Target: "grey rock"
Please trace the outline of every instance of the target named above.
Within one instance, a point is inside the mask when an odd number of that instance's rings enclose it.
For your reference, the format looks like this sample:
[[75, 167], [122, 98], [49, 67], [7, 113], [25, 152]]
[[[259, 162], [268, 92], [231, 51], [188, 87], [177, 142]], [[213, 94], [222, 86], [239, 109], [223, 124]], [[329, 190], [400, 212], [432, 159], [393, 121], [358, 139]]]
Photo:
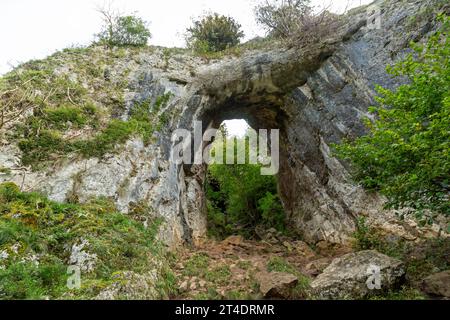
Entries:
[[318, 298], [323, 299], [359, 299], [393, 289], [400, 285], [404, 279], [405, 272], [404, 265], [401, 261], [390, 257], [373, 250], [367, 250], [354, 253], [350, 253], [335, 259], [331, 263], [311, 284], [311, 288]]
[[154, 272], [149, 272], [145, 274], [139, 274], [128, 271], [127, 271], [116, 274], [113, 280], [114, 282], [100, 293], [96, 298], [96, 300], [155, 300], [161, 298], [156, 288], [157, 287], [158, 275]]
[[259, 286], [262, 295], [266, 298], [289, 298], [290, 292], [295, 286], [298, 282], [298, 278], [292, 274], [280, 272], [260, 272], [256, 274], [255, 278]]
[[425, 278], [422, 283], [422, 290], [426, 293], [432, 296], [437, 296], [441, 297], [450, 298], [450, 270], [447, 271], [436, 273]]
[[[323, 240], [334, 243], [349, 243], [355, 228], [355, 217], [364, 212], [370, 222], [410, 239], [415, 239], [417, 235], [409, 236], [407, 228], [389, 222], [395, 218], [394, 212], [383, 210], [385, 199], [377, 194], [370, 194], [350, 179], [346, 164], [333, 157], [329, 146], [345, 137], [354, 137], [366, 132], [361, 119], [369, 115], [368, 107], [374, 103], [375, 83], [391, 89], [403, 82], [387, 75], [385, 67], [403, 56], [411, 37], [419, 41], [433, 30], [433, 26], [424, 32], [421, 27], [408, 35], [405, 16], [412, 16], [432, 3], [409, 1], [376, 1], [382, 8], [382, 30], [368, 29], [364, 24], [366, 10], [356, 10], [347, 17], [343, 26], [323, 42], [304, 46], [249, 51], [239, 56], [209, 61], [185, 52], [175, 52], [167, 57], [167, 49], [159, 48], [145, 50], [133, 59], [119, 61], [107, 71], [108, 81], [121, 81], [120, 76], [126, 69], [128, 86], [123, 94], [125, 111], [117, 116], [125, 121], [134, 103], [150, 98], [154, 101], [163, 93], [171, 92], [173, 96], [167, 106], [159, 112], [170, 116], [168, 121], [154, 137], [156, 141], [148, 147], [138, 138], [132, 139], [113, 153], [98, 159], [81, 160], [75, 155], [56, 162], [45, 171], [35, 172], [20, 166], [20, 151], [14, 143], [0, 145], [0, 166], [11, 170], [11, 174], [0, 176], [0, 182], [13, 181], [24, 190], [45, 192], [53, 200], [62, 202], [74, 197], [82, 202], [94, 197], [108, 197], [114, 200], [119, 210], [127, 214], [132, 204], [144, 203], [149, 209], [149, 216], [160, 216], [165, 220], [158, 237], [170, 246], [200, 242], [206, 233], [206, 211], [204, 185], [206, 167], [202, 165], [176, 165], [169, 160], [175, 143], [170, 140], [173, 131], [180, 128], [192, 130], [194, 121], [202, 121], [204, 127], [218, 127], [223, 120], [243, 117], [255, 129], [280, 128], [280, 157], [279, 190], [290, 225], [300, 233], [305, 241], [313, 244]], [[79, 78], [69, 61], [61, 61], [61, 66], [54, 72], [69, 73], [75, 82]], [[119, 97], [98, 97], [117, 101]], [[438, 227], [432, 233], [443, 231]], [[105, 50], [99, 47], [92, 50]]]

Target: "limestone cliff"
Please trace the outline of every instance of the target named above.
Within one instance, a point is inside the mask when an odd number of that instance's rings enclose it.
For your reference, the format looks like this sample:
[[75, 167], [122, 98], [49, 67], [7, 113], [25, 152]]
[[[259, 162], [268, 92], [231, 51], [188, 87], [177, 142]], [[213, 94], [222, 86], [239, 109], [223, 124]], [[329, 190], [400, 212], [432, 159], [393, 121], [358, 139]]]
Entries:
[[[3, 79], [9, 83], [14, 80], [18, 89], [36, 81], [31, 71], [40, 76], [44, 70], [47, 81], [44, 91], [41, 83], [23, 91], [22, 99], [16, 99], [16, 105], [8, 105], [2, 118], [0, 156], [0, 182], [13, 181], [25, 191], [35, 190], [46, 193], [50, 199], [62, 202], [75, 198], [82, 203], [90, 198], [103, 196], [114, 199], [118, 209], [126, 214], [133, 206], [144, 205], [150, 214], [162, 217], [166, 220], [159, 236], [170, 245], [200, 241], [206, 232], [205, 202], [203, 187], [205, 167], [201, 165], [176, 165], [169, 160], [172, 148], [171, 133], [178, 128], [192, 130], [194, 120], [203, 121], [204, 129], [218, 126], [225, 119], [244, 118], [255, 129], [280, 128], [281, 150], [279, 188], [289, 221], [306, 241], [313, 243], [323, 240], [338, 243], [347, 242], [354, 231], [356, 217], [362, 214], [382, 227], [412, 240], [424, 233], [439, 232], [437, 225], [433, 230], [418, 230], [413, 221], [398, 223], [393, 213], [383, 210], [383, 198], [375, 194], [369, 194], [351, 181], [345, 164], [332, 156], [329, 145], [347, 137], [361, 135], [365, 130], [361, 119], [368, 116], [367, 108], [374, 103], [374, 88], [376, 84], [391, 88], [398, 84], [398, 79], [392, 79], [385, 73], [385, 67], [403, 56], [410, 41], [419, 41], [435, 28], [432, 21], [417, 19], [413, 24], [410, 17], [420, 16], [433, 1], [378, 1], [381, 11], [381, 29], [374, 29], [367, 24], [366, 8], [355, 9], [343, 18], [339, 28], [326, 39], [307, 45], [274, 45], [216, 59], [195, 56], [186, 50], [158, 48], [108, 50], [101, 47], [65, 50], [45, 60], [24, 64]], [[132, 120], [135, 106], [144, 106], [152, 112], [153, 119], [150, 139], [144, 139], [137, 131], [129, 135], [124, 143], [118, 140], [113, 149], [99, 155], [89, 151], [81, 152], [75, 146], [63, 155], [43, 148], [34, 166], [24, 162], [24, 147], [15, 131], [31, 117], [36, 117], [41, 102], [51, 102], [57, 90], [60, 77], [67, 82], [59, 96], [60, 102], [74, 106], [92, 104], [98, 109], [99, 123], [59, 128], [62, 145], [90, 138], [116, 118], [125, 123]], [[13, 85], [2, 97], [3, 101], [15, 98]], [[166, 102], [158, 105], [158, 98], [166, 96]]]

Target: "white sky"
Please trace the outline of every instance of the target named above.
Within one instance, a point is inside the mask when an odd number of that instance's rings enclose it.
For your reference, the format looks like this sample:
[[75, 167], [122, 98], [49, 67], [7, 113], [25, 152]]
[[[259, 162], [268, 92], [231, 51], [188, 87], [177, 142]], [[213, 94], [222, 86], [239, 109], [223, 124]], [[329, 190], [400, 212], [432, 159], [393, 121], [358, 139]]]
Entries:
[[[101, 19], [95, 8], [104, 4], [105, 0], [0, 0], [0, 75], [10, 70], [19, 63], [34, 59], [39, 59], [71, 45], [87, 45], [93, 40], [93, 36], [101, 27]], [[135, 12], [141, 17], [150, 23], [149, 27], [152, 33], [150, 44], [172, 47], [176, 46], [180, 47], [184, 46], [184, 32], [193, 19], [205, 12], [216, 12], [234, 17], [242, 26], [247, 40], [264, 33], [254, 20], [253, 8], [259, 2], [264, 0], [114, 0], [113, 6], [126, 13]], [[349, 8], [372, 2], [372, 0], [311, 0], [314, 6], [333, 3], [332, 11], [339, 12], [349, 4]], [[240, 126], [241, 131], [235, 134], [241, 134], [245, 127]], [[233, 132], [234, 124], [228, 129]]]

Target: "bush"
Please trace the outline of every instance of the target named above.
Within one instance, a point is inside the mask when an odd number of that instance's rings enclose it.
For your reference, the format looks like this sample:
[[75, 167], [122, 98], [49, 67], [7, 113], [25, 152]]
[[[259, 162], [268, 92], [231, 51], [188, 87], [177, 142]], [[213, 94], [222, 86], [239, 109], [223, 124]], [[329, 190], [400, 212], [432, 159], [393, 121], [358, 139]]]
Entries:
[[121, 46], [145, 46], [152, 35], [147, 27], [147, 23], [141, 18], [134, 15], [121, 15], [109, 9], [100, 9], [99, 11], [103, 17], [104, 25], [101, 31], [97, 36], [99, 43], [107, 45], [108, 47]]
[[311, 15], [310, 0], [275, 0], [270, 2], [268, 1], [263, 4], [259, 5], [255, 8], [256, 18], [257, 22], [263, 26], [268, 31], [270, 36], [285, 38], [289, 37], [298, 32], [307, 21]]
[[310, 0], [272, 0], [256, 7], [255, 12], [257, 22], [266, 29], [270, 37], [286, 39], [290, 40], [293, 45], [304, 44], [315, 42], [319, 42], [333, 33], [337, 28], [339, 20], [336, 15], [324, 10], [318, 13], [313, 13], [312, 8], [310, 5]]
[[245, 36], [241, 29], [241, 25], [236, 22], [233, 18], [216, 14], [209, 15], [197, 21], [195, 21], [193, 26], [187, 29], [187, 35], [186, 39], [188, 47], [199, 53], [216, 52], [222, 51], [228, 48], [233, 47], [240, 43], [240, 39]]
[[355, 179], [371, 190], [379, 191], [389, 198], [388, 206], [395, 209], [404, 208], [414, 209], [417, 216], [430, 223], [434, 217], [427, 212], [450, 214], [449, 192], [450, 188], [450, 159], [449, 155], [450, 139], [449, 123], [450, 109], [450, 17], [441, 15], [442, 28], [430, 38], [426, 45], [413, 44], [414, 53], [387, 70], [391, 75], [406, 77], [410, 82], [393, 90], [377, 87], [379, 95], [377, 99], [379, 107], [373, 107], [369, 110], [378, 116], [374, 122], [367, 119], [366, 124], [369, 130], [369, 134], [336, 146], [338, 156], [351, 161]]
[[265, 225], [273, 227], [278, 230], [283, 230], [285, 222], [285, 215], [284, 210], [279, 197], [278, 194], [274, 194], [270, 192], [266, 192], [265, 196], [258, 200], [258, 209], [261, 213], [262, 220]]

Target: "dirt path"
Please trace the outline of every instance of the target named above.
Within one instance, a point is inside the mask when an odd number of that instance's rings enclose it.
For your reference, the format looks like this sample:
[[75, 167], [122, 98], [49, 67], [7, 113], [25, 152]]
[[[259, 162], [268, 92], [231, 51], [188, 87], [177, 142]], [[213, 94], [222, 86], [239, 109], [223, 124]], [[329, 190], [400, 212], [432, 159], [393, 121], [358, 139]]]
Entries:
[[[255, 277], [258, 272], [273, 271], [289, 273], [298, 277], [300, 282], [305, 285], [322, 271], [331, 261], [335, 257], [350, 252], [349, 248], [332, 246], [319, 243], [314, 250], [302, 241], [297, 241], [283, 237], [282, 239], [273, 237], [265, 241], [244, 240], [241, 236], [232, 236], [221, 242], [211, 240], [206, 242], [202, 245], [192, 249], [186, 249], [179, 253], [179, 259], [174, 269], [177, 276], [180, 295], [175, 299], [263, 299], [259, 289], [259, 284]], [[301, 298], [301, 296], [289, 298]]]

